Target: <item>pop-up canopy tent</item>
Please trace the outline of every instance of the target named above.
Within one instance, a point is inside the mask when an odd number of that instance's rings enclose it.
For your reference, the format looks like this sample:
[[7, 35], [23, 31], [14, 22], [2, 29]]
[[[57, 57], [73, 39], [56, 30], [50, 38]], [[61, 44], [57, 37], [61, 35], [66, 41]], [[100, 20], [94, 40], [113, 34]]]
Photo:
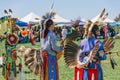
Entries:
[[115, 21], [108, 18], [107, 18], [103, 21], [106, 23], [111, 23], [115, 22]]
[[20, 21], [25, 22], [29, 24], [39, 24], [40, 20], [40, 17], [34, 13], [32, 12], [30, 13], [26, 16], [20, 19]]
[[116, 22], [108, 24], [111, 26], [109, 27], [115, 27], [120, 26], [120, 21], [118, 21]]
[[[80, 27], [85, 25], [87, 23], [84, 19], [80, 19], [79, 22], [78, 26]], [[72, 27], [72, 26], [76, 21], [77, 20], [73, 21], [70, 21], [72, 22], [62, 25], [68, 27]]]
[[18, 20], [14, 23], [17, 25], [23, 27], [23, 26], [27, 26], [28, 24], [25, 22]]
[[57, 14], [54, 16], [55, 17], [51, 19], [53, 20], [55, 24], [66, 24], [72, 22], [69, 20], [65, 19]]
[[84, 19], [80, 19], [79, 26], [83, 26], [87, 23]]

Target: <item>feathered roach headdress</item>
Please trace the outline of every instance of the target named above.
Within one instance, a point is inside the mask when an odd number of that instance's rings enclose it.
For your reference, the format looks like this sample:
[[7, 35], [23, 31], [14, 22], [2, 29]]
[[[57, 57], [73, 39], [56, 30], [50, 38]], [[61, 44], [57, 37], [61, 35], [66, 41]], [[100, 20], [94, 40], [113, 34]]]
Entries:
[[98, 28], [101, 28], [101, 24], [102, 25], [104, 20], [105, 20], [108, 15], [108, 13], [105, 14], [105, 9], [103, 9], [103, 10], [99, 15], [97, 19], [98, 20], [91, 22], [93, 21], [88, 20], [87, 24], [84, 26], [85, 30], [84, 38], [85, 37], [89, 37], [92, 32], [93, 28], [96, 26], [98, 26]]
[[49, 12], [42, 16], [43, 20], [41, 21], [42, 31], [44, 30], [44, 23], [46, 19], [50, 19], [55, 18], [53, 17], [57, 14], [55, 12], [51, 12], [50, 14]]

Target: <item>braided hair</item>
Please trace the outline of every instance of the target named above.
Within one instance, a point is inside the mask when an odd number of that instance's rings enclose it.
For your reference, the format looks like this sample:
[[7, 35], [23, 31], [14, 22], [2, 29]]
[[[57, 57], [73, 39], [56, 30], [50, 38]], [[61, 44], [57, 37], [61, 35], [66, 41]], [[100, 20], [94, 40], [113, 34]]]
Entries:
[[44, 29], [42, 34], [42, 38], [45, 38], [47, 35], [49, 31], [50, 26], [54, 23], [53, 22], [51, 19], [47, 19], [44, 23]]

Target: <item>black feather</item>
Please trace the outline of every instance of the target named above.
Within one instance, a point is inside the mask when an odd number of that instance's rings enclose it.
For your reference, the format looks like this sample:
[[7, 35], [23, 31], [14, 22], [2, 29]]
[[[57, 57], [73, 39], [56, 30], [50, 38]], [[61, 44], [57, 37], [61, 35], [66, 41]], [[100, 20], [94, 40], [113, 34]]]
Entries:
[[9, 9], [9, 12], [12, 13], [12, 11], [13, 10]]
[[114, 58], [110, 57], [110, 62], [113, 69], [115, 68], [115, 63], [114, 65], [113, 59]]
[[8, 14], [7, 10], [4, 10], [4, 13], [7, 14]]
[[117, 65], [116, 61], [112, 58], [114, 64]]

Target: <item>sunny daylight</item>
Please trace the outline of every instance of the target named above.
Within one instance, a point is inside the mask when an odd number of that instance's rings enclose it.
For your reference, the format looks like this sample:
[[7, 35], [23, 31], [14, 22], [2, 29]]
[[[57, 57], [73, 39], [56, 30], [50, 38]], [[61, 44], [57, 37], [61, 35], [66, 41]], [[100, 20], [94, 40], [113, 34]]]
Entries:
[[0, 3], [0, 80], [120, 80], [120, 8], [119, 3], [120, 5], [120, 0], [1, 0]]

